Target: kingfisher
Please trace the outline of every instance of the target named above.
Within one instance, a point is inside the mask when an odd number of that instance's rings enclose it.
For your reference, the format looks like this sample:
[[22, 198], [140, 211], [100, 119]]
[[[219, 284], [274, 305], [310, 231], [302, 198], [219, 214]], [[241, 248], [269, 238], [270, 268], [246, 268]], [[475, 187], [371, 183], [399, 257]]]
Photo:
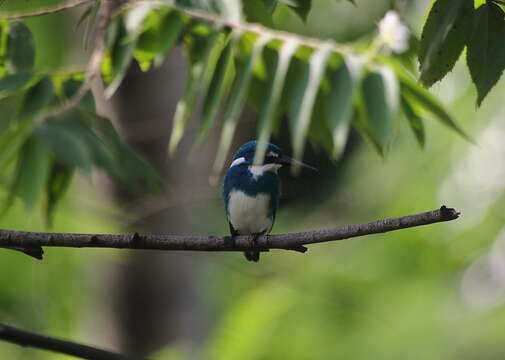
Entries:
[[[274, 223], [280, 195], [280, 182], [278, 171], [281, 166], [291, 164], [318, 171], [315, 168], [286, 156], [278, 146], [268, 142], [263, 163], [259, 165], [253, 164], [257, 145], [257, 141], [250, 141], [241, 146], [234, 155], [232, 162], [225, 175], [222, 190], [226, 213], [232, 238], [238, 235], [253, 235], [255, 240], [260, 236], [270, 233]], [[247, 260], [257, 262], [259, 261], [259, 251], [247, 251], [243, 253]]]

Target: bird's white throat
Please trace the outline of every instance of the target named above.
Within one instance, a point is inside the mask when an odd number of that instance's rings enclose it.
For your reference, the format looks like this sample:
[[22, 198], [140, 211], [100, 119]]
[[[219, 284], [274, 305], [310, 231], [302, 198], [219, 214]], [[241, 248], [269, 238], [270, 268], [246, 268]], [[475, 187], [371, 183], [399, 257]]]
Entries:
[[[265, 172], [270, 171], [274, 172], [276, 173], [278, 169], [282, 166], [281, 164], [269, 163], [270, 164], [258, 165], [252, 165], [248, 166], [248, 170], [252, 175], [255, 180], [262, 176]], [[245, 162], [247, 160], [243, 157], [241, 157], [236, 159], [231, 163], [230, 168], [241, 164]]]
[[278, 164], [274, 164], [270, 163], [271, 164], [258, 165], [254, 165], [248, 166], [248, 169], [253, 176], [253, 179], [256, 179], [261, 176], [267, 171], [271, 171], [276, 173], [278, 170], [282, 165]]

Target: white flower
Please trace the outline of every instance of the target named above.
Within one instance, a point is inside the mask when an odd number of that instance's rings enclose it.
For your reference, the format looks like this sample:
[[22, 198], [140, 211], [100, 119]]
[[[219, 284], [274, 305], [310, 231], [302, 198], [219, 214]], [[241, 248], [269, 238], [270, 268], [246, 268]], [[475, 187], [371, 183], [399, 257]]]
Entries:
[[392, 51], [396, 53], [400, 53], [405, 52], [408, 48], [409, 30], [401, 21], [398, 15], [395, 11], [389, 10], [381, 20], [378, 25], [379, 31], [379, 37], [382, 43], [388, 46]]

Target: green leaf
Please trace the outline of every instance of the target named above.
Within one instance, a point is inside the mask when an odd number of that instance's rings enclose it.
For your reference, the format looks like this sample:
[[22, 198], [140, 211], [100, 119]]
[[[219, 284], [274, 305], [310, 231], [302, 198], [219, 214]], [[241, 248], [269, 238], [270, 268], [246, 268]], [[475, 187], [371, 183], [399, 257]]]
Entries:
[[158, 172], [147, 160], [136, 151], [126, 144], [122, 143], [118, 150], [118, 160], [121, 164], [121, 169], [123, 174], [127, 175], [127, 179], [122, 179], [125, 185], [126, 183], [132, 191], [136, 191], [147, 192], [145, 191], [157, 192], [162, 188], [163, 182]]
[[503, 2], [499, 3], [501, 2], [496, 2], [494, 3], [498, 6], [505, 12], [505, 3]]
[[31, 136], [24, 144], [21, 149], [15, 173], [14, 182], [12, 190], [20, 196], [24, 203], [27, 209], [32, 209], [39, 198], [48, 179], [52, 157], [49, 148], [44, 144], [35, 136]]
[[255, 23], [259, 23], [265, 26], [270, 28], [274, 28], [272, 17], [271, 4], [267, 4], [264, 0], [248, 0], [248, 1], [242, 1], [243, 11], [247, 22]]
[[234, 74], [233, 53], [239, 34], [234, 39], [226, 45], [219, 57], [211, 80], [204, 99], [200, 132], [198, 137], [197, 144], [201, 144], [213, 125], [221, 102], [223, 97], [226, 93]]
[[[323, 148], [328, 154], [332, 154], [334, 150], [334, 146], [331, 132], [328, 130], [327, 119], [325, 100], [325, 85], [323, 81], [319, 95], [316, 98], [309, 130], [308, 135], [308, 139], [312, 144], [314, 149]], [[330, 66], [330, 62], [328, 62], [328, 66]]]
[[363, 60], [359, 57], [354, 55], [350, 55], [345, 57], [343, 62], [340, 67], [335, 70], [331, 70], [328, 75], [330, 83], [330, 91], [326, 98], [324, 103], [326, 108], [326, 120], [330, 128], [333, 139], [333, 156], [336, 158], [340, 157], [346, 143], [352, 117], [353, 103], [361, 76], [363, 65]]
[[[101, 166], [110, 173], [109, 174], [116, 178], [128, 187], [131, 191], [146, 190], [155, 191], [159, 189], [162, 182], [160, 176], [154, 167], [122, 140], [119, 136], [110, 120], [98, 115], [94, 112], [84, 111], [80, 115], [89, 119], [90, 124], [96, 131], [96, 135], [99, 136], [100, 140], [107, 149], [106, 157], [101, 160], [103, 161], [98, 161], [98, 165], [105, 164]], [[113, 157], [112, 162], [108, 163], [110, 155]], [[103, 155], [105, 150], [100, 150]]]
[[147, 20], [143, 30], [138, 39], [137, 45], [133, 53], [143, 72], [149, 70], [153, 62], [157, 65], [161, 64], [166, 54], [180, 38], [186, 24], [185, 17], [178, 12], [174, 10], [164, 13], [159, 10], [155, 13], [151, 13]]
[[191, 37], [186, 37], [186, 49], [188, 58], [190, 63], [188, 67], [188, 76], [184, 93], [177, 105], [173, 121], [173, 126], [168, 148], [169, 155], [174, 153], [184, 133], [196, 105], [197, 93], [203, 82], [205, 77], [205, 64], [209, 54], [215, 46], [219, 46], [218, 41], [219, 37], [212, 33], [211, 35], [202, 37], [195, 35]]
[[137, 45], [134, 51], [134, 57], [138, 64], [141, 70], [145, 72], [151, 68], [153, 61], [157, 57], [158, 53], [159, 43], [159, 35], [157, 29], [149, 29], [141, 34], [138, 40]]
[[213, 168], [213, 179], [217, 178], [218, 174], [224, 165], [226, 156], [229, 151], [241, 111], [245, 103], [251, 80], [253, 73], [253, 69], [261, 54], [266, 44], [271, 40], [271, 36], [267, 34], [260, 37], [256, 42], [246, 64], [238, 70], [238, 75], [232, 88], [228, 106], [224, 116], [224, 123], [219, 146]]
[[69, 167], [59, 162], [54, 162], [46, 186], [46, 191], [47, 201], [45, 214], [46, 218], [46, 227], [52, 227], [55, 209], [67, 191], [71, 183], [75, 171], [73, 167]]
[[421, 80], [426, 86], [430, 86], [441, 79], [451, 70], [458, 59], [465, 45], [470, 34], [473, 14], [473, 1], [465, 0], [437, 0], [434, 4], [430, 12], [422, 33], [419, 54], [419, 59], [421, 67]]
[[46, 76], [28, 90], [23, 99], [19, 115], [21, 118], [25, 118], [32, 117], [45, 108], [46, 108], [52, 99], [54, 94], [54, 89], [53, 84], [50, 78]]
[[[282, 3], [290, 7], [305, 21], [307, 16], [310, 11], [311, 5], [311, 0], [262, 0], [262, 2], [267, 8], [272, 13], [278, 3]], [[355, 5], [356, 5], [355, 0], [346, 0]], [[341, 1], [337, 0], [335, 1]], [[244, 1], [247, 2], [249, 1]]]
[[279, 0], [261, 0], [264, 5], [271, 14], [274, 11]]
[[402, 95], [403, 94], [417, 103], [425, 110], [429, 112], [445, 125], [454, 130], [464, 138], [473, 143], [473, 141], [455, 122], [450, 115], [444, 108], [442, 104], [427, 90], [420, 85], [409, 75], [397, 68], [396, 70], [400, 83]]
[[402, 112], [408, 121], [411, 128], [415, 136], [417, 141], [422, 148], [424, 148], [425, 142], [425, 134], [424, 125], [422, 119], [410, 103], [406, 97], [401, 96], [401, 106]]
[[122, 27], [121, 21], [114, 21], [109, 24], [107, 31], [106, 41], [107, 39], [107, 47], [113, 47], [113, 46], [117, 40], [118, 36], [120, 32], [120, 28]]
[[268, 92], [265, 95], [258, 121], [258, 145], [255, 153], [254, 164], [262, 164], [266, 150], [267, 144], [269, 142], [275, 119], [276, 112], [283, 89], [284, 83], [291, 59], [299, 45], [297, 41], [293, 39], [289, 39], [284, 42], [278, 55], [277, 66], [271, 85]]
[[8, 165], [15, 159], [19, 152], [19, 150], [28, 137], [30, 136], [32, 128], [32, 122], [26, 118], [12, 124], [0, 133], [0, 150], [0, 172], [4, 172]]
[[84, 21], [86, 21], [86, 26], [84, 29], [83, 41], [83, 45], [84, 49], [88, 49], [89, 43], [90, 37], [91, 39], [93, 29], [96, 25], [98, 17], [98, 11], [100, 8], [100, 0], [94, 0], [94, 3], [88, 7], [85, 12], [81, 16], [81, 17], [77, 23], [76, 28]]
[[363, 97], [363, 101], [366, 117], [366, 121], [363, 125], [366, 133], [377, 148], [380, 153], [384, 154], [384, 149], [389, 142], [391, 138], [393, 127], [393, 121], [396, 115], [399, 92], [397, 79], [393, 70], [386, 66], [382, 66], [365, 76], [362, 85]]
[[[304, 148], [309, 127], [314, 104], [317, 96], [323, 75], [325, 71], [328, 58], [331, 51], [331, 45], [326, 45], [314, 52], [310, 59], [308, 67], [308, 74], [299, 80], [295, 88], [295, 93], [291, 103], [290, 119], [293, 149], [295, 158], [301, 160], [303, 156]], [[293, 167], [293, 171], [297, 172], [300, 170], [299, 167]]]
[[108, 144], [113, 147], [118, 146], [122, 141], [113, 124], [111, 120], [105, 117], [99, 115], [94, 112], [85, 111], [81, 115], [87, 118], [87, 123], [91, 122], [91, 126], [95, 129], [99, 137], [103, 139]]
[[175, 3], [184, 7], [190, 8], [194, 8], [202, 10], [208, 12], [214, 8], [214, 4], [210, 3], [216, 1], [214, 0], [175, 0]]
[[138, 36], [141, 30], [141, 28], [145, 19], [153, 9], [157, 7], [157, 5], [153, 3], [145, 2], [139, 2], [133, 4], [131, 8], [128, 10], [124, 16], [124, 21], [125, 29], [128, 34], [128, 40], [132, 40]]
[[86, 21], [86, 27], [84, 28], [83, 43], [83, 48], [88, 50], [89, 46], [89, 41], [92, 35], [93, 28], [95, 28], [97, 22], [98, 16], [98, 11], [100, 8], [100, 0], [94, 0], [94, 3], [88, 7], [85, 12], [81, 16], [81, 17], [77, 23], [76, 28], [78, 28], [83, 21]]
[[223, 32], [218, 35], [216, 41], [213, 45], [206, 59], [205, 71], [203, 81], [202, 87], [200, 90], [203, 94], [207, 93], [209, 87], [211, 83], [215, 73], [218, 62], [221, 57], [221, 55], [227, 46], [231, 38], [229, 32]]
[[5, 68], [5, 60], [7, 49], [7, 45], [9, 24], [8, 22], [4, 20], [0, 20], [0, 76], [1, 78], [4, 74], [6, 69]]
[[7, 43], [7, 62], [8, 68], [11, 73], [25, 72], [29, 72], [32, 70], [35, 60], [35, 51], [34, 40], [31, 32], [25, 24], [19, 21], [15, 21], [9, 24], [9, 31]]
[[298, 14], [303, 21], [306, 21], [309, 13], [311, 9], [312, 1], [313, 0], [291, 0], [287, 1], [283, 1]]
[[124, 181], [125, 179], [121, 171], [121, 162], [116, 159], [112, 144], [103, 140], [97, 136], [93, 130], [94, 119], [88, 114], [92, 114], [95, 112], [83, 110], [79, 110], [71, 113], [71, 117], [62, 120], [67, 123], [67, 126], [75, 131], [77, 137], [77, 132], [80, 140], [87, 145], [86, 146], [91, 155], [92, 164], [107, 171], [112, 176]]
[[[93, 4], [89, 5], [84, 12], [80, 15], [78, 20], [76, 24], [76, 28], [79, 28], [87, 19], [89, 23], [94, 23], [98, 11], [99, 5], [99, 1], [95, 0]], [[85, 30], [84, 38], [87, 39], [88, 35], [88, 31]]]
[[111, 69], [112, 81], [104, 91], [104, 95], [109, 98], [113, 95], [121, 83], [132, 60], [133, 53], [137, 40], [136, 38], [133, 39], [129, 38], [129, 34], [123, 24], [120, 24], [119, 33], [113, 46], [111, 52]]
[[12, 124], [18, 122], [18, 114], [21, 103], [24, 93], [21, 91], [13, 95], [0, 100], [0, 134], [4, 130], [8, 128]]
[[21, 72], [13, 74], [10, 75], [6, 75], [0, 79], [0, 99], [4, 98], [11, 95], [16, 92], [24, 88], [25, 84], [26, 86], [32, 78], [32, 73], [26, 72]]
[[468, 43], [467, 58], [467, 62], [473, 82], [476, 86], [478, 94], [477, 105], [480, 106], [483, 100], [502, 75], [505, 68], [505, 12], [493, 3], [489, 2], [480, 6], [476, 11], [473, 32]]
[[[72, 98], [79, 90], [84, 83], [84, 80], [78, 80], [74, 78], [71, 78], [63, 82], [62, 88], [64, 97], [68, 100]], [[96, 109], [95, 101], [91, 90], [88, 90], [81, 100], [80, 99], [79, 107], [94, 112]]]
[[121, 169], [123, 162], [119, 160], [118, 141], [114, 142], [105, 142], [95, 134], [92, 128], [94, 120], [85, 109], [78, 111], [74, 111], [59, 118], [53, 118], [49, 119], [41, 126], [37, 129], [37, 133], [53, 150], [58, 158], [63, 163], [70, 167], [78, 167], [89, 173], [92, 165], [104, 169], [112, 176], [126, 183], [128, 179], [126, 174]]
[[93, 161], [93, 153], [89, 146], [88, 139], [82, 134], [83, 126], [78, 119], [69, 115], [65, 115], [60, 118], [49, 118], [36, 128], [36, 133], [39, 138], [52, 149], [59, 160], [68, 166], [80, 168], [86, 172], [90, 172]]
[[163, 20], [160, 30], [160, 48], [159, 50], [161, 54], [167, 53], [175, 44], [179, 39], [181, 35], [185, 25], [185, 20], [182, 15], [177, 12], [171, 11]]

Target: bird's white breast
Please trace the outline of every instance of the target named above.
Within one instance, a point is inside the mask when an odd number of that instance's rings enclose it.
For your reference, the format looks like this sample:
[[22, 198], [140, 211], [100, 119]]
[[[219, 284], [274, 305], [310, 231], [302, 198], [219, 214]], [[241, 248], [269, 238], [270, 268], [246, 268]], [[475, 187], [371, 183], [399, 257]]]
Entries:
[[228, 214], [229, 220], [235, 230], [241, 234], [250, 234], [270, 231], [272, 226], [272, 219], [268, 215], [268, 210], [270, 199], [270, 195], [268, 194], [260, 193], [255, 196], [250, 196], [241, 191], [234, 190], [229, 194], [228, 209]]

